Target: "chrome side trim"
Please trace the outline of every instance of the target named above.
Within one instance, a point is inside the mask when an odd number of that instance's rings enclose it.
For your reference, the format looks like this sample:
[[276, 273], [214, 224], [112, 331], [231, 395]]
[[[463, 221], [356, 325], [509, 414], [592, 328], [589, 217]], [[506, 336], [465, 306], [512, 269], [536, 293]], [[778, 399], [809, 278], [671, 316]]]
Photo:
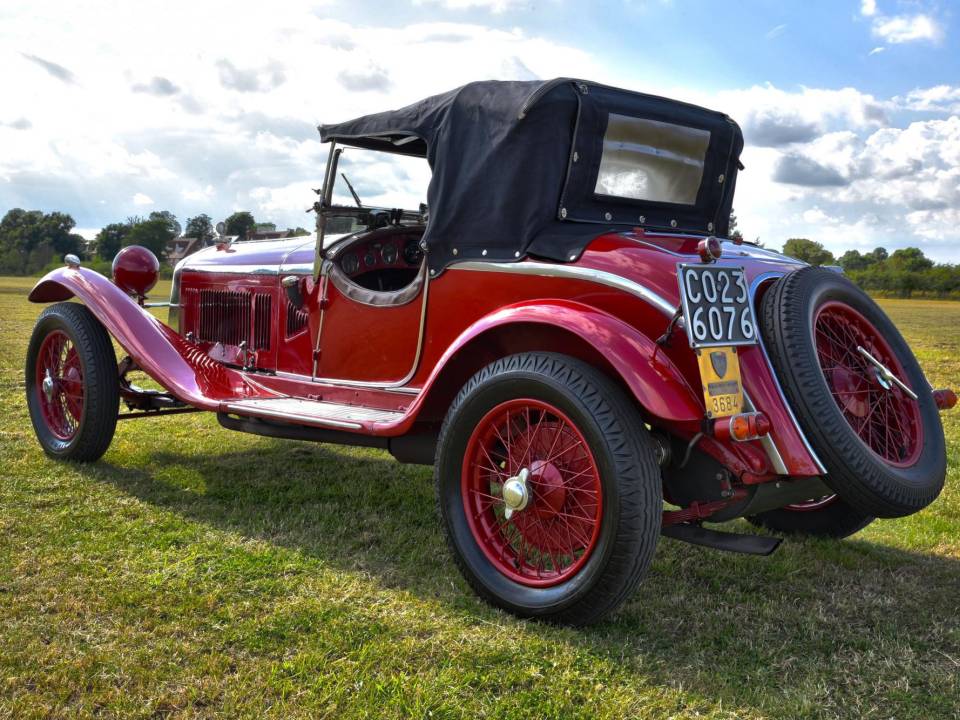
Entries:
[[[282, 412], [258, 407], [254, 412], [256, 416], [273, 418], [287, 422], [299, 421], [305, 424], [326, 426], [350, 430], [357, 430], [362, 429], [362, 424], [330, 419], [318, 418], [314, 416]], [[225, 411], [245, 416], [251, 415], [251, 409], [244, 406], [228, 404]]]
[[661, 296], [641, 284], [610, 272], [578, 266], [554, 264], [532, 261], [525, 261], [514, 263], [465, 261], [451, 264], [448, 269], [488, 272], [495, 272], [552, 277], [560, 277], [587, 281], [621, 290], [640, 298], [661, 311], [666, 317], [673, 318], [677, 308]]
[[313, 274], [313, 264], [302, 264], [285, 265], [281, 265], [281, 273], [284, 275], [299, 275], [301, 276]]
[[[826, 475], [827, 471], [819, 457], [812, 447], [797, 420], [792, 408], [785, 395], [769, 356], [763, 340], [762, 333], [758, 333], [758, 343], [778, 393], [800, 438], [821, 474]], [[756, 307], [755, 297], [757, 287], [765, 281], [780, 277], [786, 274], [781, 272], [767, 272], [756, 276], [751, 282], [749, 290], [751, 307]]]
[[[214, 263], [194, 263], [184, 269], [194, 272], [216, 274], [272, 275], [275, 276], [279, 274], [279, 266], [275, 265], [267, 266], [256, 264], [235, 264], [237, 265]], [[189, 256], [180, 262], [182, 263], [189, 259]]]
[[[277, 377], [289, 380], [307, 383], [320, 383], [322, 379], [300, 374], [283, 371], [277, 371], [273, 374]], [[420, 393], [420, 388], [392, 387], [384, 387], [373, 384], [368, 386], [362, 386], [371, 389], [381, 389], [386, 392], [409, 395], [416, 395]], [[360, 381], [331, 380], [323, 383], [332, 386], [340, 386], [353, 387], [357, 386]]]
[[[775, 472], [780, 475], [789, 475], [789, 471], [784, 462], [775, 441], [769, 435], [765, 435], [760, 438], [760, 442]], [[756, 411], [755, 405], [744, 388], [744, 405], [746, 410], [752, 412]]]
[[172, 328], [178, 334], [182, 335], [181, 328], [181, 300], [180, 295], [181, 275], [185, 267], [190, 256], [187, 256], [179, 261], [174, 267], [169, 304], [168, 319], [168, 326]]

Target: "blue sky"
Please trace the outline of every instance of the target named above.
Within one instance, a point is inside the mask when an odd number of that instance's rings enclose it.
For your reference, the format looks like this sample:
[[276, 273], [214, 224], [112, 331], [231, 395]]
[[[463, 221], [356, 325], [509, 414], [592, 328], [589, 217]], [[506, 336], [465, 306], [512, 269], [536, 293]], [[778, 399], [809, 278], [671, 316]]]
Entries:
[[[386, 4], [353, 0], [287, 0], [282, 3], [232, 1], [86, 0], [42, 3], [8, 0], [0, 8], [0, 88], [6, 101], [0, 109], [0, 212], [12, 206], [69, 211], [87, 235], [105, 224], [156, 209], [170, 209], [182, 219], [204, 211], [218, 220], [236, 209], [250, 209], [260, 219], [292, 226], [311, 222], [303, 213], [322, 174], [324, 153], [313, 126], [405, 104], [478, 78], [522, 79], [575, 76], [699, 103], [730, 114], [743, 126], [747, 144], [735, 207], [744, 233], [774, 248], [790, 237], [812, 237], [835, 251], [916, 245], [938, 260], [960, 262], [960, 28], [955, 5], [935, 0], [856, 0], [828, 2], [707, 2], [703, 0], [640, 0], [579, 3], [562, 0], [411, 0]], [[358, 191], [372, 202], [417, 204], [428, 177], [423, 167], [353, 154], [346, 162]]]

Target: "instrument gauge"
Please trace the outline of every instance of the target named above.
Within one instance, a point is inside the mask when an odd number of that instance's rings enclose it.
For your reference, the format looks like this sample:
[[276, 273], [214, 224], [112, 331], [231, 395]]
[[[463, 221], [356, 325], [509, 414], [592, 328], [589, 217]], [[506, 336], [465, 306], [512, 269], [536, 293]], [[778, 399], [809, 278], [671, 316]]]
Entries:
[[419, 265], [423, 257], [423, 253], [419, 245], [419, 241], [415, 239], [411, 239], [405, 245], [403, 251], [403, 256], [406, 263], [410, 265]]
[[351, 275], [355, 273], [359, 268], [359, 262], [357, 256], [352, 253], [347, 253], [341, 261], [341, 267], [346, 274]]
[[381, 255], [382, 259], [385, 264], [393, 264], [397, 261], [398, 255], [397, 245], [390, 243], [382, 247]]
[[363, 260], [365, 267], [373, 267], [376, 263], [376, 257], [373, 251], [368, 249], [365, 254]]

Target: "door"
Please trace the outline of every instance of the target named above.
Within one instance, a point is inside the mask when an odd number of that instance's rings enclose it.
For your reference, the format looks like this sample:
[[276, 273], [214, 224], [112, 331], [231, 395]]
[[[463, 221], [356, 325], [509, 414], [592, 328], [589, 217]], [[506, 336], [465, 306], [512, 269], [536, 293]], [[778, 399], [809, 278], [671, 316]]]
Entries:
[[404, 287], [393, 291], [377, 291], [354, 283], [336, 264], [326, 263], [324, 270], [326, 277], [326, 297], [319, 334], [319, 376], [322, 380], [364, 382], [382, 384], [403, 383], [412, 376], [418, 358], [428, 283], [425, 263], [422, 264], [413, 281]]

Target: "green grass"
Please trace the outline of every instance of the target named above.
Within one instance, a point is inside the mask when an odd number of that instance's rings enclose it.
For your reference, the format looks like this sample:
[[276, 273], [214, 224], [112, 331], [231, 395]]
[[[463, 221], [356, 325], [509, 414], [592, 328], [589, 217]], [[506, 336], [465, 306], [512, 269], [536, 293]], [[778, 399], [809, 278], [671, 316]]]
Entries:
[[[947, 488], [935, 505], [912, 517], [878, 523], [846, 542], [787, 542], [770, 558], [740, 557], [663, 540], [648, 579], [624, 609], [599, 626], [577, 631], [520, 621], [480, 603], [455, 572], [434, 514], [430, 469], [397, 464], [382, 452], [267, 439], [222, 430], [211, 415], [199, 414], [121, 423], [110, 452], [94, 466], [71, 466], [48, 461], [35, 443], [24, 402], [22, 362], [38, 307], [25, 301], [29, 280], [0, 279], [0, 700], [0, 717], [398, 717], [943, 718], [960, 717], [960, 518], [958, 415], [946, 415], [951, 464]], [[935, 387], [955, 383], [960, 373], [960, 304], [934, 301], [882, 301], [914, 347]]]

